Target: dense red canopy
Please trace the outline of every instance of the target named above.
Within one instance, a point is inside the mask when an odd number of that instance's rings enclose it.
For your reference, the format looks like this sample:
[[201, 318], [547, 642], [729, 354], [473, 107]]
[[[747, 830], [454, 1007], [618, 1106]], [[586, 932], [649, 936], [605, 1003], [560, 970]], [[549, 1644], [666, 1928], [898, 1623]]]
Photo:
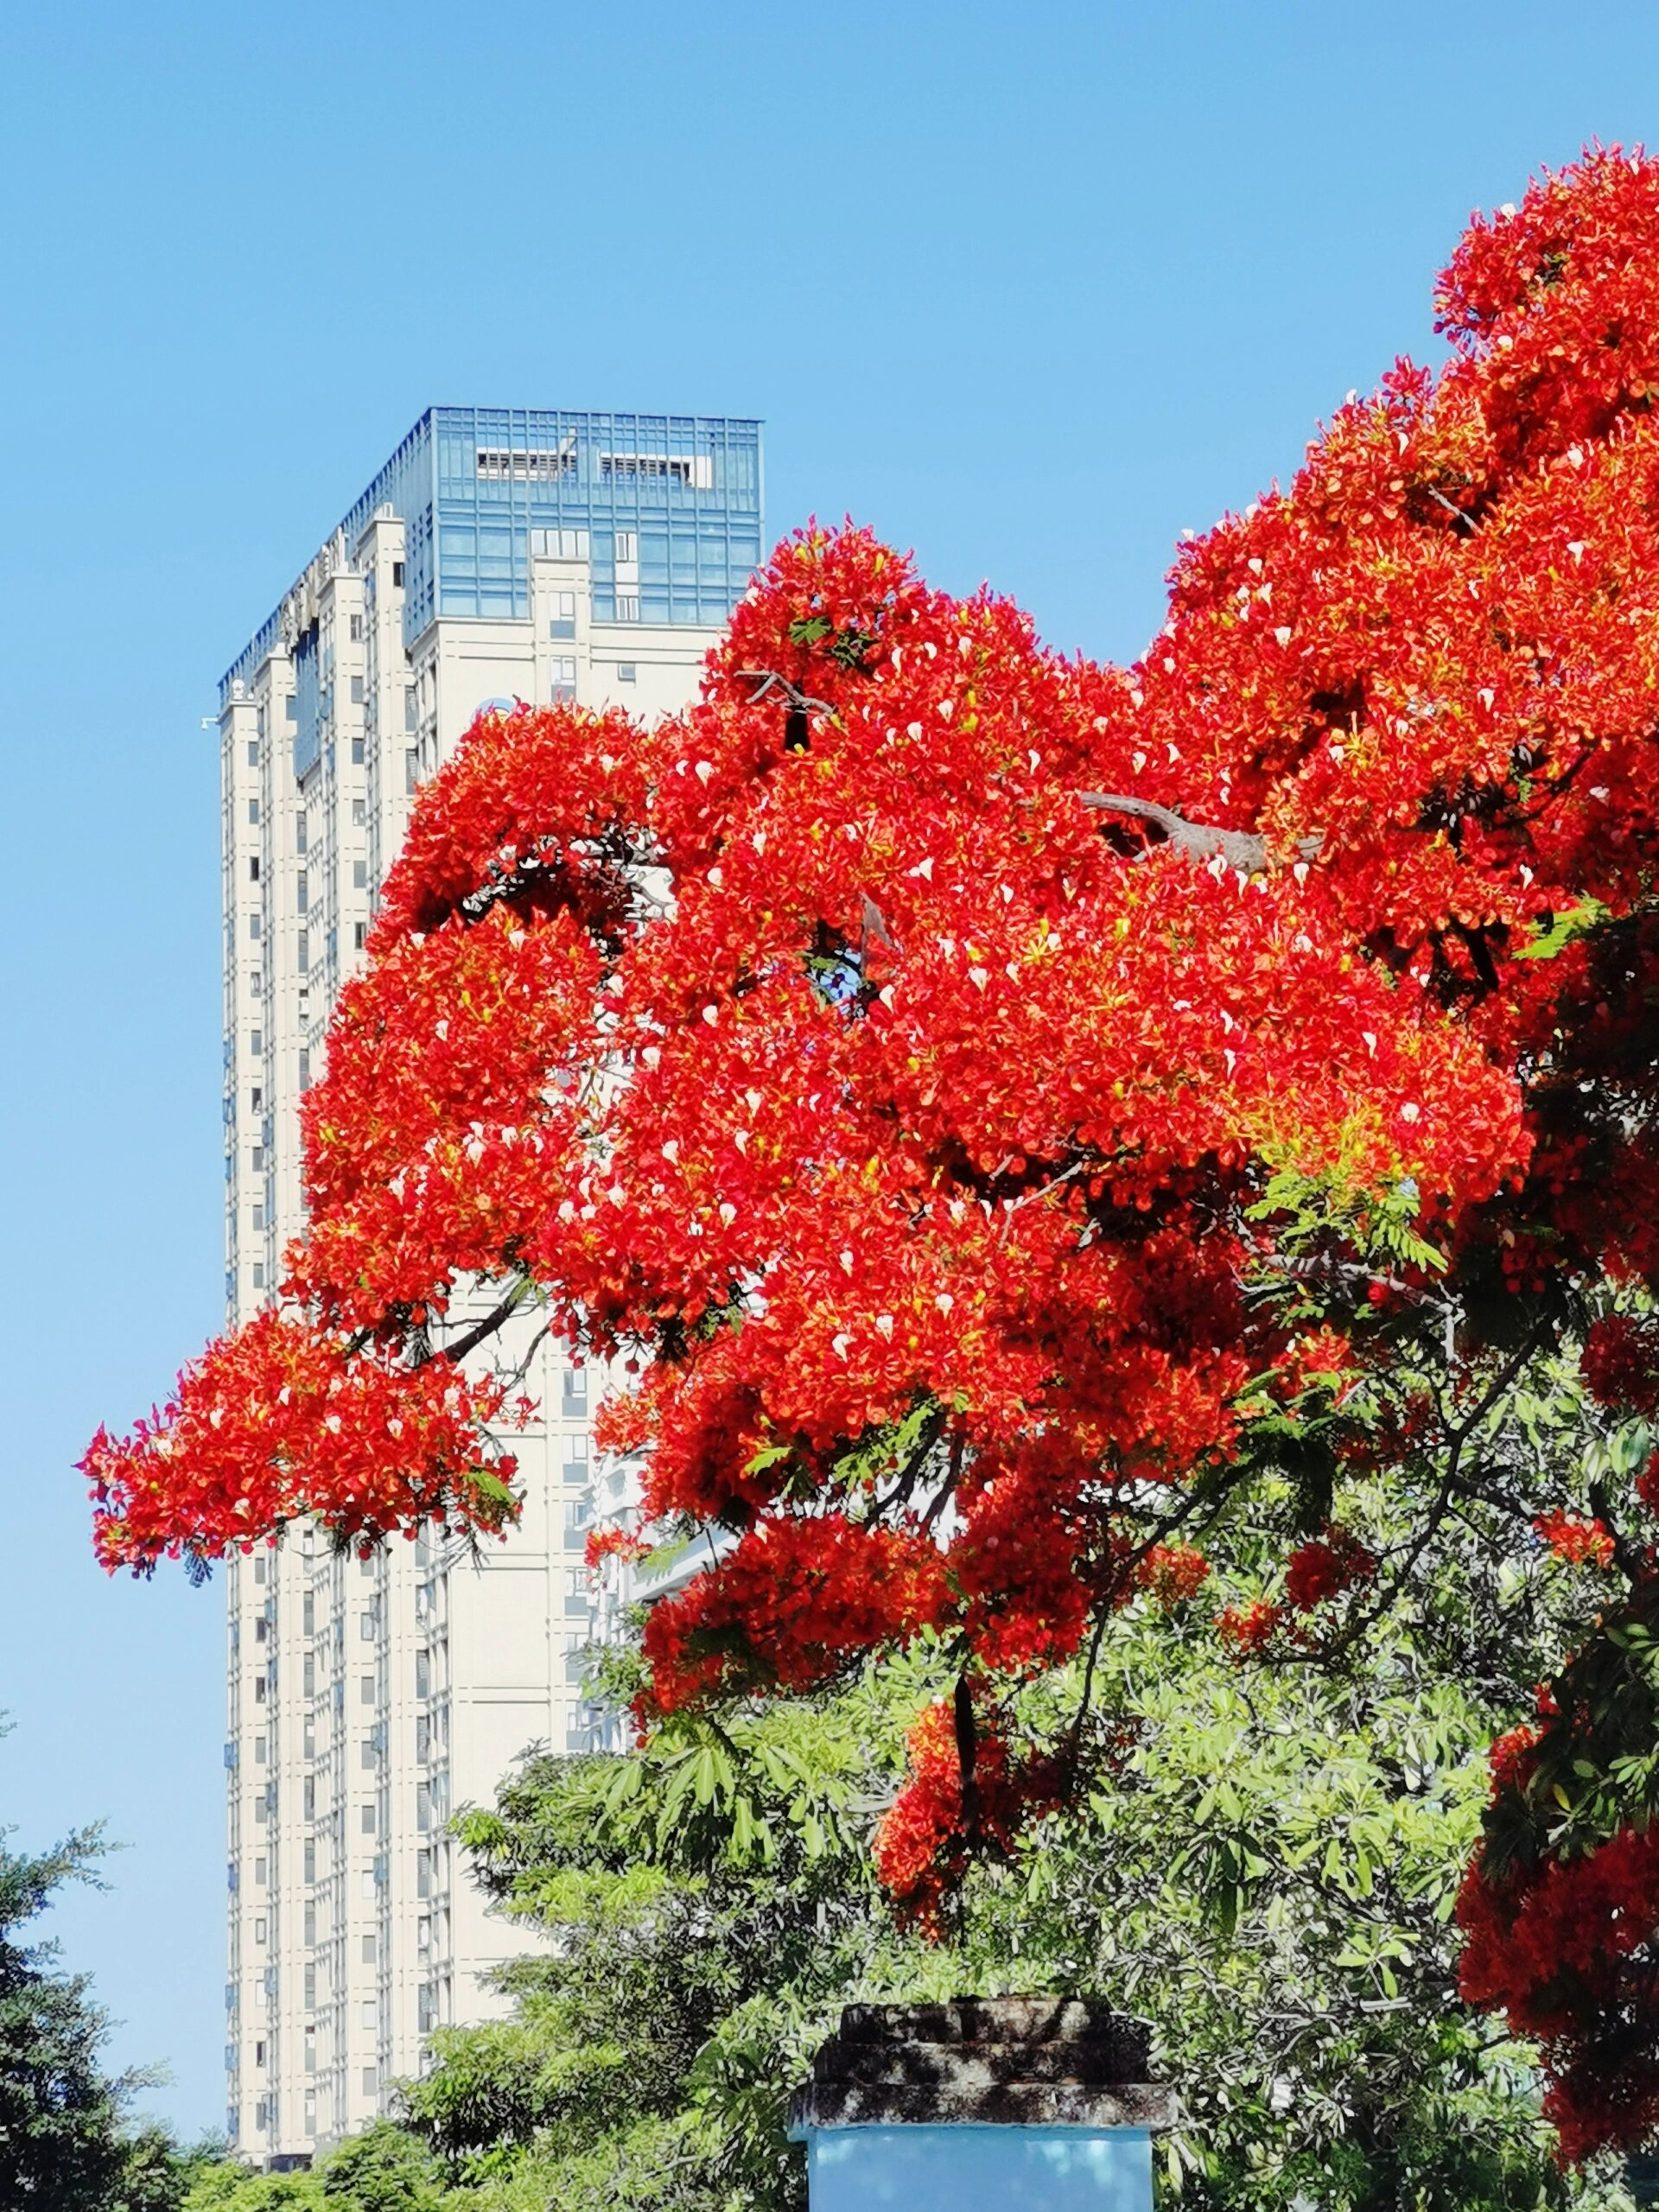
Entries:
[[[153, 1425], [91, 1447], [100, 1554], [111, 1564], [218, 1551], [310, 1513], [358, 1537], [429, 1516], [499, 1526], [507, 1463], [480, 1435], [501, 1393], [429, 1352], [461, 1281], [531, 1286], [575, 1344], [638, 1362], [638, 1383], [602, 1415], [612, 1444], [646, 1446], [650, 1512], [728, 1528], [724, 1560], [650, 1616], [645, 1718], [716, 1694], [811, 1686], [928, 1628], [953, 1643], [965, 1671], [953, 1719], [920, 1730], [917, 1782], [883, 1840], [896, 1887], [925, 1909], [933, 1870], [1065, 1788], [1055, 1764], [995, 1740], [996, 1682], [1068, 1658], [1137, 1586], [1178, 1604], [1204, 1574], [1178, 1532], [1250, 1467], [1255, 1428], [1385, 1362], [1403, 1313], [1453, 1298], [1474, 1354], [1492, 1297], [1557, 1328], [1562, 1288], [1659, 1273], [1653, 1096], [1659, 761], [1659, 164], [1599, 153], [1465, 236], [1439, 294], [1452, 358], [1439, 375], [1405, 364], [1333, 417], [1293, 484], [1182, 550], [1164, 632], [1128, 671], [1057, 658], [1006, 601], [938, 594], [866, 532], [810, 531], [784, 544], [738, 611], [694, 710], [655, 728], [569, 709], [486, 716], [425, 791], [304, 1111], [311, 1223], [276, 1313], [209, 1350]], [[1526, 2012], [1509, 1935], [1555, 1874], [1541, 1812], [1524, 1804], [1530, 1849], [1471, 1880], [1477, 1993]], [[1369, 1579], [1377, 1563], [1333, 1525], [1297, 1551], [1284, 1599], [1220, 1623], [1242, 1653]], [[1578, 2148], [1659, 2110], [1659, 2075], [1579, 2127]], [[1631, 1402], [1656, 1363], [1638, 1340], [1623, 1346]]]

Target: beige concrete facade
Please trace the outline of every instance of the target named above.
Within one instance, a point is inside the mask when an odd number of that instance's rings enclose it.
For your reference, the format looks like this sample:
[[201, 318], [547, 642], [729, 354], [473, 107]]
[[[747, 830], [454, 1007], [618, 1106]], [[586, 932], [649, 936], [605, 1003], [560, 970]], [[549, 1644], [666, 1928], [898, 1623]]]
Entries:
[[[626, 1471], [594, 1468], [589, 1456], [587, 1380], [543, 1344], [526, 1377], [543, 1418], [515, 1442], [526, 1496], [522, 1528], [480, 1559], [428, 1537], [342, 1559], [311, 1530], [229, 1564], [227, 1766], [229, 1953], [226, 1999], [227, 2125], [238, 2153], [258, 2164], [296, 2162], [385, 2110], [390, 2083], [419, 2070], [429, 2029], [499, 2008], [483, 1978], [524, 1939], [485, 1911], [442, 1828], [460, 1805], [489, 1801], [502, 1773], [526, 1747], [588, 1748], [607, 1725], [581, 1703], [581, 1653], [608, 1628], [581, 1563], [588, 1526], [624, 1497]], [[351, 543], [337, 534], [286, 597], [267, 654], [228, 689], [220, 719], [224, 880], [227, 1319], [245, 1321], [274, 1294], [285, 1243], [303, 1227], [296, 1107], [323, 1063], [327, 1019], [340, 987], [359, 965], [377, 888], [401, 844], [413, 793], [489, 701], [620, 704], [650, 717], [691, 699], [712, 629], [595, 620], [586, 531], [533, 533], [528, 620], [437, 618], [404, 646], [404, 521], [382, 509]], [[316, 756], [296, 772], [296, 646], [302, 637], [321, 689]], [[622, 589], [628, 551], [621, 533], [607, 557]]]

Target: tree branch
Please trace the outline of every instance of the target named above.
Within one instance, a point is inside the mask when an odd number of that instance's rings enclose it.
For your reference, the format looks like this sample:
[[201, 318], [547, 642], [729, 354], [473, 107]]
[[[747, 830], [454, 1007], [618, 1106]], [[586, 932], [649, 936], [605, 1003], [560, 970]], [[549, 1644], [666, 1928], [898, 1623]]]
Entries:
[[[1219, 855], [1228, 864], [1244, 874], [1260, 873], [1268, 866], [1266, 838], [1255, 833], [1192, 823], [1158, 803], [1127, 795], [1084, 792], [1078, 795], [1083, 804], [1093, 810], [1117, 813], [1150, 822], [1161, 830], [1169, 843], [1198, 859], [1208, 860]], [[1316, 856], [1324, 841], [1319, 835], [1300, 840], [1297, 849], [1306, 859]]]
[[480, 1344], [499, 1331], [524, 1300], [531, 1286], [531, 1278], [525, 1273], [492, 1312], [457, 1339], [429, 1351], [414, 1363], [416, 1368], [438, 1357], [456, 1364]]

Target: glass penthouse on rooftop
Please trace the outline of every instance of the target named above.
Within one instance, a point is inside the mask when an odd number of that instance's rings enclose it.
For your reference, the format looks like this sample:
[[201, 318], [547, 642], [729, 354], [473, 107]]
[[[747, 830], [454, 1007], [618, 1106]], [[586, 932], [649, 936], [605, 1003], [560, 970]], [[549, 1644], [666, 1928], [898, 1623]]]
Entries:
[[[762, 467], [760, 423], [741, 418], [437, 406], [424, 413], [338, 527], [349, 553], [376, 512], [388, 506], [407, 524], [403, 641], [410, 648], [435, 617], [528, 620], [531, 552], [571, 549], [575, 537], [548, 540], [542, 532], [581, 533], [581, 550], [590, 561], [594, 620], [714, 626], [724, 623], [761, 558]], [[221, 707], [238, 682], [248, 683], [281, 636], [281, 609], [269, 618], [221, 679]]]

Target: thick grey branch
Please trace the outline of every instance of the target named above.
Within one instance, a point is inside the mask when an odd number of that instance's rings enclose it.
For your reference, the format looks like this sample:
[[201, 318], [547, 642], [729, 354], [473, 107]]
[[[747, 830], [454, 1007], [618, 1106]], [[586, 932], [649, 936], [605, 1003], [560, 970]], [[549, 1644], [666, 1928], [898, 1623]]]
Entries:
[[[1079, 794], [1083, 804], [1094, 810], [1118, 813], [1154, 823], [1171, 844], [1202, 861], [1219, 855], [1228, 865], [1247, 875], [1262, 871], [1267, 866], [1267, 840], [1258, 834], [1192, 823], [1160, 804], [1132, 796], [1086, 792]], [[1317, 855], [1322, 840], [1316, 836], [1301, 841], [1299, 849], [1306, 859]]]

